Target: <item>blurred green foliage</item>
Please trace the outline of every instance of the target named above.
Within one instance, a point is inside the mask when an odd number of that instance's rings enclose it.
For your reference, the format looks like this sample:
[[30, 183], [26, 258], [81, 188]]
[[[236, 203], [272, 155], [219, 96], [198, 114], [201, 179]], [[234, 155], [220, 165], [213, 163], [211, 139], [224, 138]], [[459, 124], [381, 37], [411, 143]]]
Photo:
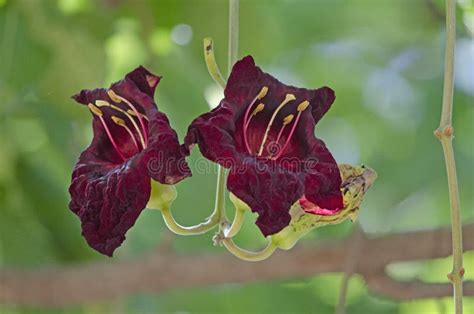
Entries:
[[[70, 173], [77, 156], [91, 139], [90, 114], [69, 97], [81, 89], [108, 85], [139, 64], [143, 64], [164, 77], [158, 89], [156, 100], [182, 138], [190, 121], [216, 104], [221, 93], [208, 75], [202, 56], [202, 37], [214, 37], [218, 62], [225, 68], [227, 40], [227, 3], [218, 0], [0, 0], [0, 261], [2, 265], [35, 267], [106, 259], [87, 247], [80, 234], [79, 220], [67, 209]], [[400, 232], [449, 225], [450, 219], [444, 164], [440, 145], [431, 133], [438, 125], [441, 106], [444, 38], [444, 6], [442, 0], [241, 0], [240, 55], [252, 54], [259, 65], [286, 83], [310, 87], [328, 85], [337, 91], [336, 103], [315, 131], [334, 153], [338, 162], [364, 163], [378, 170], [379, 178], [367, 196], [360, 217], [363, 228], [370, 233]], [[311, 278], [288, 281], [212, 287], [171, 291], [158, 296], [142, 295], [108, 303], [88, 304], [65, 310], [64, 313], [128, 312], [233, 313], [309, 312], [333, 313], [341, 274], [328, 274]], [[454, 117], [456, 132], [455, 145], [464, 222], [473, 221], [474, 189], [474, 44], [471, 37], [474, 32], [474, 9], [471, 1], [459, 1], [457, 71]], [[350, 282], [348, 313], [451, 313], [451, 299], [397, 303], [369, 295], [361, 279], [356, 277]], [[198, 223], [209, 214], [213, 205], [215, 175], [195, 173], [194, 177], [177, 185], [179, 196], [173, 207], [177, 219], [184, 224]], [[114, 258], [119, 259], [139, 255], [156, 247], [165, 228], [158, 211], [146, 210]], [[444, 282], [451, 262], [447, 260], [396, 265], [390, 269], [394, 276]], [[204, 236], [176, 238], [174, 245], [177, 251], [222, 251], [211, 246], [211, 233]], [[258, 248], [264, 241], [253, 224], [255, 217], [248, 215], [245, 227], [236, 240], [243, 245]], [[350, 222], [338, 226], [326, 227], [310, 234], [307, 241], [346, 236], [351, 232]], [[0, 307], [1, 313], [52, 313], [38, 309]], [[189, 160], [193, 168], [209, 167], [215, 173], [215, 166], [204, 162], [196, 151]], [[467, 277], [473, 271], [474, 254], [466, 256]], [[466, 313], [474, 312], [474, 300], [466, 299]]]

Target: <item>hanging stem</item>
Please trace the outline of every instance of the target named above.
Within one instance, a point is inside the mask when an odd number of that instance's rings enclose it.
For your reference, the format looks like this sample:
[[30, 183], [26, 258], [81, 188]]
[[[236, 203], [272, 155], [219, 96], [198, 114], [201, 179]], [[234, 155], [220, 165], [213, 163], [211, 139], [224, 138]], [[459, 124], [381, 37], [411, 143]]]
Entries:
[[457, 176], [454, 153], [452, 143], [454, 131], [452, 124], [453, 94], [454, 92], [454, 65], [456, 26], [455, 0], [446, 0], [446, 39], [445, 62], [444, 89], [442, 110], [439, 128], [434, 132], [435, 136], [439, 139], [442, 145], [445, 161], [451, 209], [452, 238], [453, 258], [453, 265], [452, 272], [447, 276], [453, 285], [453, 291], [455, 310], [456, 314], [462, 314], [462, 300], [463, 296], [462, 283], [464, 272], [463, 264], [462, 233], [462, 227], [460, 209], [460, 205]]
[[181, 235], [196, 235], [205, 233], [215, 227], [219, 221], [219, 217], [215, 210], [208, 219], [204, 222], [194, 226], [190, 227], [185, 227], [177, 223], [172, 214], [168, 206], [161, 209], [162, 216], [167, 226], [170, 230], [176, 234]]
[[[228, 71], [230, 75], [233, 64], [236, 62], [238, 53], [238, 22], [239, 0], [229, 0], [229, 29], [228, 62]], [[216, 196], [216, 207], [220, 214], [220, 227], [223, 228], [228, 225], [227, 221], [227, 217], [225, 211], [225, 186], [226, 176], [225, 169], [221, 166], [219, 166], [218, 171], [217, 189]]]
[[235, 256], [245, 261], [250, 261], [255, 262], [264, 260], [271, 256], [275, 251], [277, 247], [272, 241], [262, 250], [258, 252], [254, 252], [243, 249], [239, 247], [235, 244], [231, 238], [224, 238], [222, 241], [227, 250]]
[[229, 0], [229, 26], [228, 49], [228, 73], [230, 73], [234, 64], [237, 60], [238, 56], [238, 40], [239, 18], [239, 0]]
[[230, 238], [234, 237], [240, 230], [244, 220], [246, 210], [244, 210], [236, 208], [234, 219], [230, 227], [226, 228], [223, 229], [223, 233], [225, 237]]

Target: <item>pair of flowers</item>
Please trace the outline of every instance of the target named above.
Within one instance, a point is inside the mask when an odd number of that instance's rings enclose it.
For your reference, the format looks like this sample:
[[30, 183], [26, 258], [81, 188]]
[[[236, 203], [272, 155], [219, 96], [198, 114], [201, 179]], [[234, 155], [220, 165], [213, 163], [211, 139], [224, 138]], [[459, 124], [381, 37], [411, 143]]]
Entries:
[[234, 65], [225, 89], [225, 97], [215, 109], [196, 118], [190, 125], [182, 146], [164, 113], [159, 111], [154, 101], [154, 92], [161, 78], [140, 67], [127, 74], [123, 80], [113, 84], [107, 89], [84, 90], [72, 97], [78, 102], [88, 107], [93, 114], [93, 141], [81, 154], [72, 174], [70, 209], [81, 219], [82, 233], [91, 247], [104, 254], [111, 256], [116, 248], [125, 240], [125, 234], [133, 225], [150, 198], [152, 180], [171, 185], [191, 176], [191, 171], [185, 159], [194, 145], [198, 144], [201, 153], [208, 159], [229, 169], [227, 189], [258, 214], [257, 225], [265, 236], [276, 234], [290, 224], [290, 208], [297, 202], [306, 213], [318, 215], [333, 215], [343, 208], [343, 198], [341, 192], [341, 177], [336, 162], [324, 143], [314, 136], [315, 125], [328, 110], [335, 99], [334, 91], [327, 87], [312, 90], [285, 85], [256, 66], [252, 57], [247, 56]]

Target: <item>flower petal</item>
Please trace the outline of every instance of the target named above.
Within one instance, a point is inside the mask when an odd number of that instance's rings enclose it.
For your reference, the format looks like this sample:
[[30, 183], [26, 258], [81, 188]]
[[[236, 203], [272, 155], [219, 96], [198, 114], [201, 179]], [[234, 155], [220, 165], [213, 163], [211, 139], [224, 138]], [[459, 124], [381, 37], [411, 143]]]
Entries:
[[[305, 172], [305, 178], [304, 182], [305, 188], [304, 196], [300, 202], [306, 211], [322, 215], [331, 215], [336, 213], [343, 208], [343, 197], [340, 190], [341, 184], [341, 178], [338, 166], [331, 154], [322, 141], [313, 138], [311, 152], [304, 162]], [[312, 203], [316, 206], [308, 206], [309, 203]], [[322, 210], [316, 210], [315, 207], [318, 207]]]
[[139, 215], [146, 205], [150, 196], [150, 180], [143, 166], [134, 159], [114, 168], [98, 159], [96, 164], [90, 161], [94, 158], [89, 151], [85, 151], [81, 156], [75, 168], [71, 185], [69, 189], [71, 196], [70, 209], [81, 219], [82, 231], [83, 235], [91, 247], [104, 254], [111, 256], [116, 248], [120, 246], [125, 239], [125, 234], [134, 224]]
[[157, 112], [150, 117], [149, 128], [150, 126], [149, 135], [150, 133], [148, 148], [143, 153], [143, 157], [142, 162], [146, 165], [149, 176], [163, 184], [175, 184], [185, 178], [191, 176], [191, 171], [185, 159], [185, 154], [181, 148], [176, 131], [172, 129], [165, 114]]
[[298, 175], [282, 168], [275, 162], [269, 162], [249, 157], [240, 165], [231, 169], [228, 177], [227, 186], [230, 192], [231, 192], [250, 207], [253, 212], [257, 212], [259, 216], [256, 223], [264, 235], [267, 236], [278, 232], [288, 225], [291, 219], [289, 212], [290, 208], [302, 195], [304, 188], [301, 180]]

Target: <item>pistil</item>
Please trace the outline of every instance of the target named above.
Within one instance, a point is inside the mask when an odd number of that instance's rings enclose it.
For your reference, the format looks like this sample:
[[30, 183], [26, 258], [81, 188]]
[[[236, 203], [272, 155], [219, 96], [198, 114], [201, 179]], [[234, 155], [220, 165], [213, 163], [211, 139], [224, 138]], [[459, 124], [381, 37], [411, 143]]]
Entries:
[[[140, 129], [135, 121], [130, 114], [130, 113], [106, 101], [102, 100], [96, 100], [95, 104], [98, 107], [106, 106], [111, 108], [124, 114], [131, 122], [139, 136], [141, 144], [144, 150], [146, 148], [146, 144], [142, 133]], [[132, 112], [134, 111], [129, 110]]]
[[122, 160], [125, 161], [126, 159], [122, 153], [119, 149], [118, 146], [115, 141], [103, 117], [103, 112], [97, 107], [91, 103], [89, 103], [88, 106], [92, 113], [97, 116], [100, 120], [112, 145]]
[[264, 146], [273, 123], [278, 113], [285, 105], [291, 101], [296, 99], [295, 95], [291, 94], [286, 94], [285, 98], [283, 101], [277, 108], [272, 115], [268, 125], [264, 134], [264, 136], [258, 152], [258, 156], [261, 156], [263, 152]]

